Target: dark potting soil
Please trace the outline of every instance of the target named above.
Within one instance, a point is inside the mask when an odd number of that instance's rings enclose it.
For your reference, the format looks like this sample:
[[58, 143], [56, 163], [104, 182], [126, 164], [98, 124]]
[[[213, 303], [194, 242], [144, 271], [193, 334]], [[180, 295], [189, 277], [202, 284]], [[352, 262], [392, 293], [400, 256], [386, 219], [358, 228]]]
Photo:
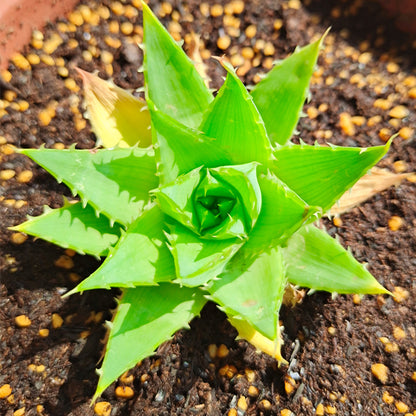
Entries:
[[[330, 234], [337, 235], [345, 246], [349, 246], [359, 261], [369, 263], [369, 269], [395, 296], [336, 296], [317, 292], [293, 308], [284, 308], [281, 315], [285, 330], [283, 352], [290, 366], [278, 368], [275, 361], [243, 341], [235, 341], [236, 332], [212, 303], [207, 305], [188, 331], [181, 331], [112, 386], [98, 400], [107, 402], [107, 415], [286, 415], [375, 415], [416, 414], [416, 256], [416, 200], [414, 176], [397, 187], [378, 194], [334, 222], [323, 220]], [[24, 156], [13, 153], [13, 147], [67, 147], [74, 143], [79, 148], [92, 148], [95, 142], [89, 126], [82, 121], [82, 94], [74, 66], [99, 73], [104, 78], [112, 77], [120, 87], [135, 89], [143, 85], [143, 75], [137, 72], [143, 56], [133, 43], [141, 39], [141, 12], [136, 14], [138, 2], [84, 1], [76, 15], [46, 28], [43, 45], [27, 46], [24, 53], [31, 63], [31, 70], [24, 70], [21, 63], [11, 64], [8, 73], [3, 73], [0, 132], [0, 415], [92, 415], [101, 413], [89, 405], [97, 380], [95, 370], [104, 346], [104, 321], [110, 319], [118, 291], [94, 291], [64, 299], [60, 295], [98, 267], [98, 261], [10, 231], [6, 228], [22, 222], [27, 215], [40, 215], [44, 205], [59, 207], [70, 192]], [[247, 84], [254, 84], [272, 63], [332, 27], [311, 85], [312, 100], [304, 107], [308, 116], [299, 120], [299, 136], [305, 141], [351, 146], [381, 145], [390, 134], [400, 132], [381, 166], [394, 171], [416, 172], [416, 42], [397, 30], [374, 2], [274, 0], [220, 3], [223, 7], [212, 7], [215, 1], [199, 2], [194, 0], [168, 3], [149, 2], [175, 36], [185, 37], [185, 48], [190, 49], [191, 31], [201, 35], [201, 52], [214, 88], [220, 87], [224, 73], [210, 55], [228, 55]], [[55, 32], [64, 41], [55, 48], [45, 46]], [[22, 314], [30, 319], [30, 326], [20, 328], [14, 319]], [[118, 386], [125, 386], [124, 393], [131, 398], [122, 398]], [[89, 12], [102, 16], [95, 21]]]

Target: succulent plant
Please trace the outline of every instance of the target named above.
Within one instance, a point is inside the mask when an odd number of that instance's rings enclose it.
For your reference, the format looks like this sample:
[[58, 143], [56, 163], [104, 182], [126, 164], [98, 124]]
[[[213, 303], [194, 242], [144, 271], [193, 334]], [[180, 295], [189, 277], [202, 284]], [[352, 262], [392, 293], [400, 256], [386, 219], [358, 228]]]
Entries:
[[324, 230], [313, 224], [371, 167], [387, 152], [389, 145], [367, 148], [349, 148], [301, 144], [293, 144], [290, 140], [306, 97], [322, 39], [300, 49], [279, 63], [249, 93], [225, 58], [218, 60], [226, 72], [225, 82], [214, 98], [190, 60], [143, 2], [145, 102], [110, 83], [81, 71], [85, 82], [86, 98], [92, 126], [104, 148], [88, 150], [20, 149], [21, 153], [28, 156], [69, 187], [80, 200], [66, 201], [63, 207], [29, 219], [14, 229], [104, 260], [98, 269], [67, 294], [102, 288], [121, 288], [122, 292], [114, 318], [109, 324], [110, 331], [95, 398], [124, 372], [154, 353], [155, 349], [198, 315], [207, 300], [216, 302], [242, 337], [282, 362], [279, 312], [287, 284], [340, 293], [388, 293], [362, 265]]

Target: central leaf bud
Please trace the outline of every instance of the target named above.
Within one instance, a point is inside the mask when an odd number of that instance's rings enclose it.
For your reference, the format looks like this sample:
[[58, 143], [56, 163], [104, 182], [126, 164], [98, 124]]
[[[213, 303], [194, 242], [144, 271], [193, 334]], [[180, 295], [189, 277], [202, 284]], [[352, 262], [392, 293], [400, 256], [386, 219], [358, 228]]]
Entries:
[[261, 207], [261, 194], [256, 175], [257, 163], [249, 163], [243, 165], [227, 166], [215, 168], [197, 168], [186, 174], [180, 176], [172, 183], [159, 187], [155, 192], [162, 211], [202, 238], [217, 239], [246, 238], [257, 220]]

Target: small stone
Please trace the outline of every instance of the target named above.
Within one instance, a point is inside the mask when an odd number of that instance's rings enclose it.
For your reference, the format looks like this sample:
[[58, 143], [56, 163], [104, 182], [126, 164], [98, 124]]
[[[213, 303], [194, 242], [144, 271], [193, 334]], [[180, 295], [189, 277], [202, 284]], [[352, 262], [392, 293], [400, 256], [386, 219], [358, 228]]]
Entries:
[[385, 99], [384, 99], [378, 98], [380, 99], [376, 99], [373, 104], [374, 107], [377, 108], [384, 110], [388, 110], [391, 106], [391, 102], [389, 100]]
[[119, 378], [119, 381], [124, 384], [131, 384], [134, 380], [134, 376], [127, 371], [128, 372], [123, 373]]
[[254, 37], [256, 35], [257, 31], [257, 27], [254, 25], [252, 24], [246, 27], [245, 32], [246, 37], [250, 39]]
[[401, 119], [406, 117], [409, 115], [409, 111], [406, 107], [402, 105], [398, 105], [391, 109], [389, 113], [389, 116], [394, 118]]
[[314, 119], [318, 117], [319, 113], [318, 109], [316, 107], [310, 106], [306, 111], [307, 114], [310, 119]]
[[399, 351], [399, 349], [398, 345], [394, 342], [387, 342], [385, 345], [385, 351], [390, 354], [394, 353]]
[[413, 137], [414, 133], [414, 129], [405, 126], [400, 129], [398, 135], [405, 140], [407, 140]]
[[335, 407], [330, 405], [327, 405], [325, 408], [325, 413], [329, 415], [334, 415], [338, 412], [337, 411]]
[[351, 115], [345, 112], [344, 112], [340, 114], [340, 118], [339, 125], [345, 134], [349, 136], [353, 136], [355, 133], [355, 127], [351, 119]]
[[229, 4], [231, 4], [233, 11], [234, 14], [240, 14], [244, 11], [245, 5], [244, 1], [240, 0], [234, 0]]
[[244, 47], [243, 49], [242, 47], [241, 53], [242, 57], [246, 59], [252, 59], [254, 56], [254, 52], [252, 48], [250, 47]]
[[396, 401], [395, 404], [396, 409], [401, 413], [406, 413], [409, 409], [408, 405], [401, 401]]
[[265, 399], [264, 399], [260, 401], [259, 406], [261, 410], [266, 411], [270, 411], [272, 407], [272, 406], [269, 400]]
[[411, 88], [408, 92], [408, 97], [410, 98], [414, 98], [412, 99], [416, 98], [416, 87]]
[[247, 410], [248, 406], [246, 398], [244, 396], [240, 396], [237, 403], [237, 408], [243, 412], [245, 412]]
[[351, 117], [352, 124], [359, 126], [363, 126], [366, 122], [366, 118], [362, 116], [355, 116]]
[[208, 347], [208, 354], [211, 359], [214, 359], [217, 355], [217, 345], [213, 344], [210, 344]]
[[259, 390], [256, 386], [250, 385], [248, 389], [248, 395], [251, 397], [257, 397], [259, 394]]
[[4, 399], [11, 395], [12, 391], [10, 384], [5, 384], [1, 386], [0, 387], [0, 399]]
[[17, 177], [17, 181], [20, 183], [28, 183], [33, 177], [33, 172], [29, 170], [24, 170], [18, 174]]
[[406, 171], [408, 167], [406, 162], [402, 160], [398, 160], [393, 163], [393, 167], [396, 173], [402, 173]]
[[10, 169], [0, 170], [0, 180], [8, 180], [14, 177], [16, 173], [14, 170]]
[[40, 337], [45, 338], [49, 336], [49, 329], [45, 328], [41, 328], [43, 329], [39, 329], [38, 333]]
[[390, 139], [391, 135], [392, 135], [390, 130], [387, 128], [381, 128], [379, 132], [379, 136], [382, 141], [386, 142]]
[[218, 347], [216, 355], [218, 359], [219, 358], [223, 358], [227, 357], [229, 353], [229, 349], [228, 348], [225, 344], [222, 344]]
[[25, 414], [25, 407], [23, 407], [19, 409], [15, 411], [14, 410], [13, 416], [24, 416]]
[[244, 370], [245, 374], [246, 377], [249, 382], [252, 383], [254, 382], [256, 375], [255, 371], [247, 368], [247, 369]]
[[118, 386], [115, 390], [115, 395], [119, 398], [126, 399], [130, 399], [134, 396], [134, 392], [132, 388], [128, 386]]
[[20, 315], [16, 317], [15, 318], [15, 324], [20, 328], [25, 328], [30, 326], [31, 324], [31, 320], [25, 315]]
[[283, 25], [283, 20], [281, 19], [275, 19], [273, 23], [273, 27], [276, 31], [280, 30]]
[[393, 337], [397, 340], [399, 341], [405, 339], [406, 337], [406, 332], [401, 327], [395, 326], [393, 329]]
[[26, 234], [17, 232], [15, 233], [13, 233], [10, 238], [12, 243], [18, 245], [20, 245], [24, 243], [28, 238], [28, 237]]
[[94, 413], [99, 416], [110, 416], [111, 412], [111, 404], [108, 402], [102, 401], [104, 402], [99, 402], [95, 404], [94, 409]]
[[68, 270], [73, 268], [74, 267], [74, 263], [73, 259], [69, 256], [65, 255], [61, 255], [54, 263], [56, 267], [62, 268]]
[[329, 326], [327, 330], [330, 335], [335, 335], [336, 333], [336, 328], [335, 328], [331, 326], [330, 328]]
[[31, 66], [28, 60], [20, 53], [15, 53], [11, 58], [11, 60], [15, 66], [24, 71], [28, 71], [31, 70]]
[[263, 52], [265, 56], [273, 56], [275, 52], [275, 48], [273, 44], [270, 42], [266, 42], [264, 47]]
[[389, 62], [386, 66], [387, 71], [391, 73], [397, 73], [400, 69], [398, 65], [394, 62]]
[[371, 366], [371, 370], [373, 375], [383, 384], [387, 383], [388, 378], [388, 374], [389, 370], [388, 367], [381, 363], [376, 363]]
[[320, 403], [316, 406], [315, 415], [320, 416], [324, 416], [324, 405], [321, 403]]
[[62, 326], [64, 321], [62, 317], [59, 314], [55, 313], [53, 315], [52, 313], [51, 324], [53, 329], [57, 329], [61, 327]]
[[211, 8], [210, 12], [212, 17], [217, 17], [222, 16], [223, 12], [223, 6], [220, 4], [214, 4]]
[[394, 402], [394, 398], [393, 396], [388, 393], [390, 392], [384, 391], [382, 398], [383, 402], [385, 402], [387, 404], [392, 404]]
[[291, 377], [287, 375], [285, 378], [284, 382], [284, 386], [286, 394], [289, 396], [293, 394], [297, 386], [295, 380]]
[[230, 45], [231, 43], [231, 39], [228, 35], [224, 35], [224, 36], [219, 37], [217, 41], [217, 45], [219, 49], [223, 50], [227, 49]]
[[219, 375], [227, 377], [229, 379], [233, 378], [237, 372], [237, 368], [233, 365], [226, 364], [225, 366], [221, 367], [218, 371]]
[[382, 121], [382, 119], [380, 115], [375, 115], [377, 116], [370, 117], [370, 118], [367, 123], [369, 127], [372, 127], [378, 124]]
[[409, 291], [408, 291], [402, 287], [398, 286], [396, 286], [393, 291], [393, 299], [398, 303], [400, 303], [404, 301], [408, 298], [410, 294]]
[[401, 217], [397, 216], [393, 216], [389, 218], [388, 223], [390, 230], [395, 231], [399, 230], [404, 224], [404, 220]]

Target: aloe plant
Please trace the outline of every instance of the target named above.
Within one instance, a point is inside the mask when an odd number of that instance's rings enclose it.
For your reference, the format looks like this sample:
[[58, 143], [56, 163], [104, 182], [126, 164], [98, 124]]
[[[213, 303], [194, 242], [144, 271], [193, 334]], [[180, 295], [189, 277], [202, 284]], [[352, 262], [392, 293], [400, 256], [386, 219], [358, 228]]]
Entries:
[[62, 208], [50, 210], [13, 228], [78, 252], [105, 259], [99, 268], [67, 294], [102, 288], [123, 288], [117, 310], [111, 323], [104, 360], [100, 369], [95, 398], [124, 372], [154, 353], [155, 349], [198, 315], [207, 300], [216, 302], [242, 337], [282, 362], [279, 311], [287, 284], [340, 293], [388, 293], [369, 272], [341, 245], [314, 224], [356, 181], [387, 152], [389, 145], [367, 148], [348, 148], [293, 144], [290, 140], [308, 91], [308, 84], [315, 66], [322, 39], [304, 47], [276, 65], [249, 93], [230, 64], [220, 59], [227, 76], [215, 99], [191, 62], [143, 2], [145, 103], [110, 83], [81, 71], [85, 83], [87, 104], [92, 126], [104, 148], [88, 150], [21, 149], [21, 153], [28, 156], [69, 187], [80, 202], [66, 201]]

